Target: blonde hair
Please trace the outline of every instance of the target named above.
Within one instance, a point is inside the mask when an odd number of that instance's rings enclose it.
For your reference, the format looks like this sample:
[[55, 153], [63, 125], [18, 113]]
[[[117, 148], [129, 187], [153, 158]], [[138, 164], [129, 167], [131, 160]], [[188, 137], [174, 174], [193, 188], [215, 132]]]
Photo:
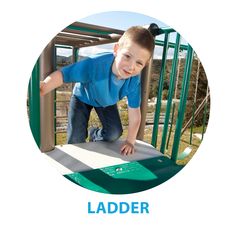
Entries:
[[131, 27], [127, 30], [125, 32], [119, 40], [119, 46], [122, 47], [125, 43], [127, 40], [131, 40], [133, 42], [137, 44], [143, 48], [148, 50], [150, 53], [150, 55], [152, 55], [154, 50], [155, 44], [153, 35], [151, 34], [149, 30], [140, 26], [134, 26], [132, 27]]

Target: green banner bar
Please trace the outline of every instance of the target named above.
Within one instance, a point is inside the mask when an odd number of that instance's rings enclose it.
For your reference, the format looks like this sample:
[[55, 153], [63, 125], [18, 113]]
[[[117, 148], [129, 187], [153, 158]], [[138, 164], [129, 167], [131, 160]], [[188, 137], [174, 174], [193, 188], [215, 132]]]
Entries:
[[40, 106], [39, 79], [40, 81], [39, 74], [39, 61], [38, 59], [33, 69], [30, 81], [29, 82], [29, 89], [28, 87], [29, 95], [29, 116], [30, 126], [33, 136], [38, 147], [40, 148], [40, 141], [41, 143], [40, 136]]

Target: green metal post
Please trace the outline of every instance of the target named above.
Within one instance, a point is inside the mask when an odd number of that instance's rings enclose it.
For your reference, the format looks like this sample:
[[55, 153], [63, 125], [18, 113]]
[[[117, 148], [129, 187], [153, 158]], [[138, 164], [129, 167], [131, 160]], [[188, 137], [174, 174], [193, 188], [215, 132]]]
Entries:
[[73, 62], [77, 62], [78, 60], [78, 54], [79, 56], [78, 52], [79, 54], [79, 49], [77, 48], [73, 48]]
[[178, 57], [179, 53], [180, 41], [180, 36], [177, 32], [176, 39], [175, 48], [172, 67], [171, 71], [170, 80], [170, 84], [168, 94], [168, 98], [166, 110], [165, 117], [164, 125], [162, 135], [162, 139], [160, 151], [163, 153], [165, 153], [166, 141], [168, 129], [169, 122], [171, 109], [172, 103], [172, 99], [175, 87], [176, 76], [177, 68]]
[[[167, 141], [166, 146], [167, 151], [168, 149], [170, 140], [172, 132], [173, 125], [175, 114], [176, 106], [176, 102], [174, 102], [172, 108], [172, 114], [171, 123], [170, 127]], [[175, 86], [174, 97], [176, 100], [177, 96], [178, 84], [180, 71], [181, 61], [181, 55], [178, 60], [178, 67], [177, 72]], [[180, 44], [180, 49], [179, 54], [182, 50], [181, 51], [181, 46]]]
[[152, 137], [152, 141], [151, 143], [155, 148], [157, 145], [158, 129], [159, 123], [159, 119], [161, 108], [162, 94], [164, 79], [165, 73], [166, 61], [168, 49], [169, 34], [167, 32], [165, 35], [164, 41], [164, 45], [162, 57], [162, 62], [160, 76], [158, 87], [157, 100], [155, 111], [154, 122]]
[[39, 66], [39, 61], [38, 59], [33, 69], [30, 81], [29, 82], [29, 89], [28, 87], [29, 95], [29, 118], [30, 126], [33, 136], [38, 147], [40, 148], [40, 103], [39, 84], [40, 79], [39, 76], [39, 70], [40, 64]]
[[195, 90], [194, 97], [193, 105], [192, 116], [192, 120], [190, 132], [190, 144], [192, 144], [193, 129], [194, 125], [195, 117], [196, 106], [197, 98], [197, 93], [199, 78], [200, 64], [200, 60], [198, 59], [197, 71], [196, 80]]
[[168, 136], [166, 146], [167, 151], [168, 149], [170, 140], [173, 126], [174, 118], [175, 111], [176, 105], [177, 104], [173, 103], [172, 110], [172, 114], [170, 127]]
[[192, 115], [192, 119], [190, 131], [190, 141], [189, 142], [191, 146], [192, 144], [192, 142], [193, 130], [195, 118], [196, 104], [196, 102], [194, 102], [193, 106]]
[[173, 145], [171, 159], [176, 162], [177, 158], [181, 134], [181, 131], [183, 123], [185, 111], [187, 100], [188, 91], [192, 65], [193, 57], [193, 50], [191, 46], [189, 44], [188, 48], [186, 60], [185, 64], [184, 75], [183, 79], [182, 86], [179, 109], [178, 110], [178, 115], [176, 124], [176, 128], [175, 132]]
[[206, 99], [204, 107], [203, 121], [202, 136], [201, 140], [203, 140], [204, 135], [205, 131], [206, 123], [207, 110], [208, 98], [207, 100], [208, 96], [208, 87], [207, 85]]

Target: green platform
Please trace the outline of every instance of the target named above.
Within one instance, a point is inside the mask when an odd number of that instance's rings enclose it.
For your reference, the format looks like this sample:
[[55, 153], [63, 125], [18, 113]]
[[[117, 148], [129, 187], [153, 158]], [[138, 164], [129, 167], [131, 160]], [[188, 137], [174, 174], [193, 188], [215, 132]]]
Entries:
[[103, 168], [63, 175], [67, 178], [73, 182], [81, 186], [91, 190], [104, 193], [117, 194], [125, 194], [138, 192], [146, 190], [154, 187], [159, 185], [167, 180], [173, 176], [183, 168], [183, 166], [179, 166], [174, 163], [169, 159], [165, 157], [158, 157], [150, 159], [132, 162], [124, 164], [111, 166]]
[[120, 146], [123, 142], [119, 140], [112, 143], [103, 142], [74, 144], [69, 144], [61, 146], [56, 146], [53, 151], [46, 153], [47, 157], [61, 173], [65, 177], [71, 181], [87, 189], [99, 192], [113, 194], [123, 194], [134, 193], [146, 190], [152, 188], [161, 184], [172, 177], [184, 167], [176, 164], [173, 161], [166, 157], [152, 146], [151, 145], [141, 141], [137, 141], [135, 154], [130, 156], [124, 156], [120, 154]]

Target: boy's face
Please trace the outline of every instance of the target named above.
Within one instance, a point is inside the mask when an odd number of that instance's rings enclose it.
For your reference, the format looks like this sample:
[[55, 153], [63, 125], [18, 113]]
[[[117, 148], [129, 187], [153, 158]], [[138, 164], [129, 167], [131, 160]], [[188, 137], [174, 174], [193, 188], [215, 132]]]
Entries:
[[118, 44], [115, 44], [114, 49], [115, 60], [112, 66], [112, 72], [120, 79], [127, 79], [132, 76], [138, 75], [145, 66], [150, 58], [150, 54], [148, 50], [129, 40], [127, 40], [122, 47]]

